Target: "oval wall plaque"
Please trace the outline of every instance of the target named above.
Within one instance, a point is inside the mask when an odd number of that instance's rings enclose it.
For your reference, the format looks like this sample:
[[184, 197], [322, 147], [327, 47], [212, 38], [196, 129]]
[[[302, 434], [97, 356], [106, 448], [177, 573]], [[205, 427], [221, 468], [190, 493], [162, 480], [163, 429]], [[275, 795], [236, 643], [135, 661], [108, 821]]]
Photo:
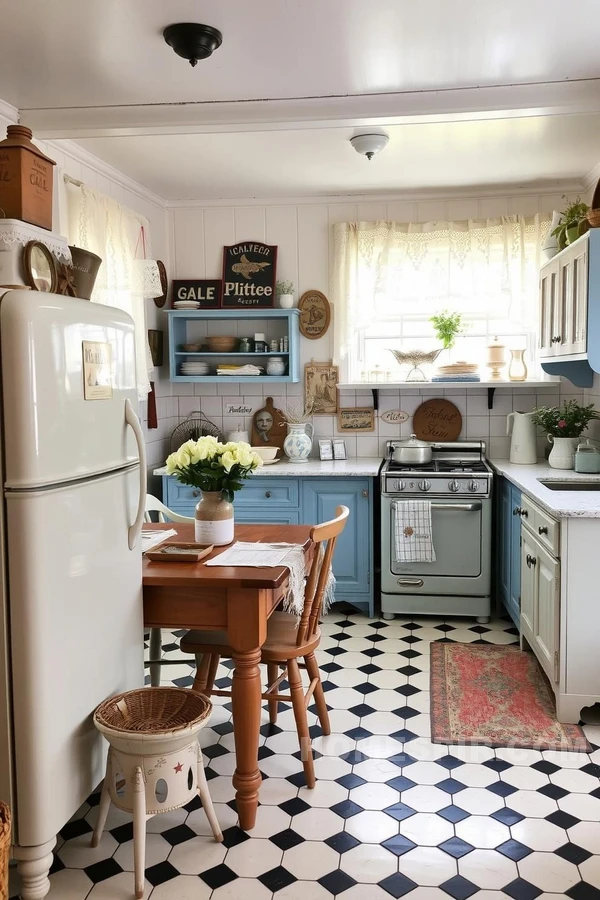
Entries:
[[445, 399], [431, 399], [422, 403], [415, 412], [413, 420], [413, 430], [418, 439], [429, 441], [455, 441], [459, 437], [462, 427], [462, 417], [460, 412], [454, 404]]
[[326, 296], [321, 292], [317, 290], [307, 290], [301, 297], [298, 306], [300, 313], [300, 330], [302, 335], [309, 339], [317, 339], [323, 336], [327, 331], [330, 325], [331, 315], [330, 305]]
[[401, 410], [389, 410], [384, 412], [380, 417], [383, 422], [390, 424], [400, 424], [405, 422], [409, 420], [409, 415], [405, 412]]

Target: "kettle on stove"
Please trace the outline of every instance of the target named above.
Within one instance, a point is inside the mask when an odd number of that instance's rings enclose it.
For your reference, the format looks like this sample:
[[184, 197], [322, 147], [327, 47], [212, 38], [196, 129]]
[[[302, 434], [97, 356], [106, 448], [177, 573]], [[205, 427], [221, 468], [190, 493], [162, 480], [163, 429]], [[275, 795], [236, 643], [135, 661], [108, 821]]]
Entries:
[[514, 412], [507, 415], [507, 435], [511, 435], [510, 454], [510, 462], [523, 465], [534, 465], [537, 461], [537, 446], [536, 427], [532, 419], [533, 411], [528, 413]]

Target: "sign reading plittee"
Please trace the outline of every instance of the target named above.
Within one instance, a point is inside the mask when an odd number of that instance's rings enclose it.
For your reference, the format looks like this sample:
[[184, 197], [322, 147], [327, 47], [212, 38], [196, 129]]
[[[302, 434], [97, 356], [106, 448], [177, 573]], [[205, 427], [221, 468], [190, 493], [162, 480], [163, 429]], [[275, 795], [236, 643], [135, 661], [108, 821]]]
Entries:
[[256, 241], [245, 241], [234, 245], [224, 247], [223, 272], [223, 287], [222, 308], [254, 308], [261, 309], [274, 307], [276, 271], [277, 247]]

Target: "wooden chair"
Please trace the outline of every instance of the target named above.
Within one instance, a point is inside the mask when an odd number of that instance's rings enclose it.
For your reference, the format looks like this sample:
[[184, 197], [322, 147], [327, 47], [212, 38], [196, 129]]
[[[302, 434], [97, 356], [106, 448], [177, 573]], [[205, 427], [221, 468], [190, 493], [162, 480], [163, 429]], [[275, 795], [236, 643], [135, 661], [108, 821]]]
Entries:
[[[155, 512], [157, 516], [156, 521], [164, 523], [169, 521], [186, 524], [194, 524], [194, 518], [181, 515], [171, 510], [157, 498], [150, 494], [146, 494], [144, 521], [148, 523], [153, 521], [150, 513]], [[152, 687], [160, 687], [160, 674], [161, 666], [173, 661], [161, 661], [162, 643], [162, 632], [160, 628], [150, 628], [149, 655], [150, 682]]]
[[[319, 620], [324, 596], [330, 573], [333, 554], [337, 539], [344, 529], [350, 511], [346, 506], [339, 506], [334, 520], [313, 527], [311, 537], [317, 548], [306, 583], [303, 610], [299, 620], [296, 616], [282, 612], [275, 612], [268, 621], [267, 639], [261, 650], [261, 662], [267, 666], [267, 688], [261, 697], [268, 702], [270, 723], [276, 723], [278, 704], [281, 700], [291, 702], [298, 732], [306, 784], [310, 789], [316, 784], [307, 715], [307, 710], [313, 694], [319, 720], [324, 734], [331, 734], [328, 712], [315, 653], [321, 638]], [[214, 682], [220, 657], [229, 657], [233, 655], [223, 632], [189, 631], [180, 642], [181, 651], [196, 656], [196, 677], [192, 689], [206, 695], [231, 696], [231, 691], [214, 690]], [[304, 691], [300, 669], [305, 669], [309, 677], [309, 686]], [[280, 685], [286, 679], [290, 687], [290, 695], [280, 694]]]

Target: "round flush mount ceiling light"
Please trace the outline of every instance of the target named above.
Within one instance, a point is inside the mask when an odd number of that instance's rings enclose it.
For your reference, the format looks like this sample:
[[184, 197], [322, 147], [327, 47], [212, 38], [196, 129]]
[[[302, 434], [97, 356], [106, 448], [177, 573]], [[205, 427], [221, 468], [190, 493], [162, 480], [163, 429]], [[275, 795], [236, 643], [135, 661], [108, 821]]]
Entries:
[[170, 45], [176, 54], [189, 61], [191, 66], [196, 66], [198, 61], [209, 57], [222, 43], [222, 32], [210, 26], [196, 23], [178, 23], [167, 26], [162, 33], [166, 43]]
[[357, 153], [364, 155], [370, 160], [377, 153], [384, 149], [387, 145], [389, 141], [389, 136], [382, 132], [380, 133], [369, 133], [359, 134], [350, 138], [350, 142]]

